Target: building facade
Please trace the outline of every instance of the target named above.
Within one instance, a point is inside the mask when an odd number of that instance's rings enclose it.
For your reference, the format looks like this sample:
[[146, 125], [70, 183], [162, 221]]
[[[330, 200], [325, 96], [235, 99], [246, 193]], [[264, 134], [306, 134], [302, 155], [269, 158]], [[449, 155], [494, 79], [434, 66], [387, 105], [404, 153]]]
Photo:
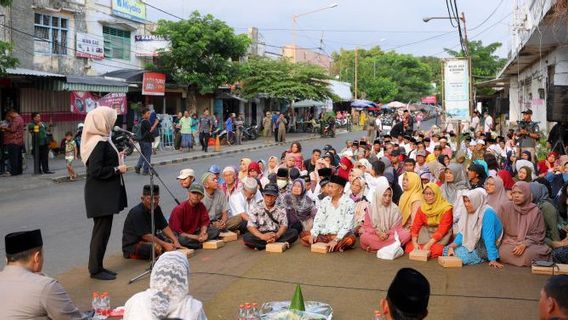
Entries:
[[[546, 131], [550, 128], [550, 122], [560, 121], [558, 116], [554, 115], [554, 111], [563, 108], [557, 104], [559, 99], [552, 99], [568, 87], [568, 49], [565, 45], [568, 41], [568, 24], [567, 13], [560, 8], [566, 7], [559, 5], [560, 0], [527, 0], [519, 4], [514, 11], [513, 20], [512, 47], [507, 64], [500, 73], [497, 80], [504, 80], [506, 84], [504, 88], [509, 98], [509, 120], [512, 124], [522, 118], [521, 112], [530, 108], [533, 112], [533, 120], [539, 122], [540, 129]], [[568, 114], [564, 111], [558, 113]]]

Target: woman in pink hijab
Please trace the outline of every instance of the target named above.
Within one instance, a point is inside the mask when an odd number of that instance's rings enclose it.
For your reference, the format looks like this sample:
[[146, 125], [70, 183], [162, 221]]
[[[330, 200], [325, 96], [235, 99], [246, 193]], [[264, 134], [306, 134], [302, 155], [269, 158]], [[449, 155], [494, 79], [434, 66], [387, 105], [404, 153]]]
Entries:
[[517, 266], [531, 266], [533, 260], [548, 260], [551, 249], [545, 245], [544, 240], [546, 235], [544, 218], [538, 206], [532, 203], [532, 194], [529, 183], [523, 181], [519, 181], [513, 186], [512, 193], [512, 201], [505, 202], [497, 210], [503, 224], [503, 239], [499, 251], [501, 262]]

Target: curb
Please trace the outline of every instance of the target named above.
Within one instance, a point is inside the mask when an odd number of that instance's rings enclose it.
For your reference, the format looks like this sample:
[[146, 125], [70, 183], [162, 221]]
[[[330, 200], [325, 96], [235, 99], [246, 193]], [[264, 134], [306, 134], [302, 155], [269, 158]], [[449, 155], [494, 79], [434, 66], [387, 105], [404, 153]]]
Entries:
[[[203, 154], [202, 155], [190, 156], [168, 160], [155, 162], [151, 162], [153, 166], [161, 166], [180, 163], [194, 160], [210, 158], [225, 155], [232, 154], [261, 149], [269, 147], [277, 146], [281, 145], [288, 144], [294, 141], [304, 141], [313, 140], [321, 138], [320, 135], [314, 135], [316, 136], [296, 139], [285, 142], [272, 143], [259, 146], [250, 147], [246, 147], [242, 149], [229, 150], [225, 151], [215, 152]], [[59, 176], [51, 179], [53, 183], [59, 183], [70, 182], [68, 176]], [[134, 172], [134, 167], [128, 166], [127, 174]], [[86, 173], [77, 174], [80, 179], [86, 177]], [[336, 135], [344, 134], [349, 132], [337, 132]]]

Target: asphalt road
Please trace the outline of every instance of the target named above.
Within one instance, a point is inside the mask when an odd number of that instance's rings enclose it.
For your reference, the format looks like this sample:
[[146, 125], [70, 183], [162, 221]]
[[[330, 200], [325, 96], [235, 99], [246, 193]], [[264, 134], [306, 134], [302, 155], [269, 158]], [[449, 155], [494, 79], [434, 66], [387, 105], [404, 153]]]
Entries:
[[[18, 190], [14, 187], [14, 192], [0, 192], [0, 233], [2, 237], [11, 232], [41, 228], [43, 237], [45, 255], [44, 272], [54, 276], [74, 268], [87, 265], [92, 221], [87, 219], [84, 206], [84, 180], [69, 183], [53, 184], [28, 190]], [[270, 155], [279, 156], [284, 150], [282, 146], [277, 146], [250, 152], [238, 153], [178, 164], [157, 167], [156, 169], [162, 179], [178, 200], [184, 201], [188, 194], [177, 184], [176, 177], [181, 169], [189, 167], [195, 170], [197, 179], [214, 163], [222, 168], [229, 165], [238, 165], [241, 158], [246, 157], [256, 160], [262, 159], [267, 160]], [[342, 149], [346, 140], [359, 138], [366, 134], [363, 132], [341, 134], [333, 139], [328, 138], [307, 141], [302, 144], [304, 157], [309, 157], [312, 149], [321, 148], [328, 143], [335, 147], [338, 151]], [[125, 176], [129, 208], [139, 203], [142, 186], [149, 183], [149, 177], [130, 173]], [[122, 213], [114, 216], [112, 233], [106, 255], [121, 254], [121, 238], [122, 228], [128, 209], [125, 209]], [[161, 206], [166, 218], [175, 206], [175, 201], [161, 186]], [[433, 119], [424, 122], [422, 128], [427, 129], [434, 123]], [[0, 242], [0, 252], [4, 253], [4, 243], [3, 238]], [[4, 267], [4, 258], [0, 262], [0, 268]]]
[[[84, 180], [69, 183], [53, 184], [48, 187], [0, 194], [0, 235], [20, 230], [41, 228], [44, 242], [45, 258], [44, 271], [51, 275], [57, 275], [75, 267], [86, 266], [88, 259], [89, 245], [92, 226], [92, 220], [88, 220], [85, 213], [83, 192], [84, 188]], [[174, 165], [160, 166], [155, 168], [167, 186], [180, 201], [184, 201], [188, 194], [177, 184], [176, 177], [181, 169], [191, 167], [199, 178], [213, 163], [223, 167], [230, 165], [238, 165], [241, 158], [246, 157], [256, 160], [262, 159], [266, 160], [271, 155], [279, 156], [285, 149], [281, 146], [250, 152], [233, 154]], [[340, 134], [334, 139], [320, 139], [307, 141], [302, 145], [304, 157], [309, 157], [312, 149], [319, 148], [328, 143], [340, 151], [346, 139], [360, 138], [364, 132]], [[142, 186], [150, 182], [148, 177], [130, 173], [125, 176], [129, 208], [139, 203]], [[119, 214], [114, 216], [112, 235], [108, 247], [107, 255], [120, 254], [121, 250], [121, 238], [122, 228], [128, 209]], [[167, 217], [175, 205], [174, 199], [161, 187], [161, 206], [164, 213]], [[4, 252], [4, 241], [0, 240], [0, 252]], [[3, 258], [0, 267], [4, 265]]]

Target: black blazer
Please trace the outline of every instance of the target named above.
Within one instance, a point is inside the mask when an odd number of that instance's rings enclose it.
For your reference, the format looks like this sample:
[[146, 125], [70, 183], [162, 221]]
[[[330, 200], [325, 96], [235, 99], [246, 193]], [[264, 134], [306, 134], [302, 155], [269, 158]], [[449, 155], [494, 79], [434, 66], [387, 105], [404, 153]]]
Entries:
[[116, 152], [109, 142], [100, 141], [96, 146], [90, 156], [87, 162], [87, 175], [84, 192], [87, 217], [90, 218], [99, 217], [116, 214], [123, 210], [127, 205], [127, 200], [126, 191], [123, 178], [121, 172], [115, 172], [114, 168], [119, 165], [119, 160]]

